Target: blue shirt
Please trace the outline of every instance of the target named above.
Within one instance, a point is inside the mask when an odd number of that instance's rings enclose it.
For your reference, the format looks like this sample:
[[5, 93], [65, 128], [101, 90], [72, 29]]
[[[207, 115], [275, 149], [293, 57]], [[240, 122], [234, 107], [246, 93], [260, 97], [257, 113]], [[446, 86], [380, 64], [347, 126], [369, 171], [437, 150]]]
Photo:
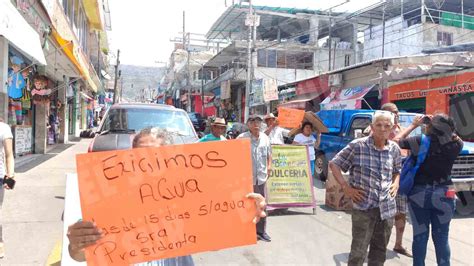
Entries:
[[14, 99], [18, 99], [22, 97], [22, 90], [25, 86], [25, 81], [21, 73], [14, 73], [13, 70], [9, 70], [8, 77], [11, 78], [11, 82], [8, 85], [8, 95], [9, 97]]
[[379, 208], [382, 220], [389, 218], [394, 217], [396, 213], [396, 206], [395, 197], [391, 197], [389, 192], [392, 181], [393, 175], [400, 173], [401, 167], [401, 157], [399, 145], [392, 141], [388, 141], [382, 150], [375, 148], [373, 136], [357, 139], [350, 143], [333, 158], [332, 162], [338, 166], [345, 172], [350, 171], [350, 186], [361, 189], [366, 192], [365, 199], [359, 203], [353, 203], [354, 208], [360, 210], [367, 210], [373, 208]]
[[206, 135], [198, 141], [201, 142], [218, 141], [226, 140], [226, 138], [221, 135], [219, 138], [214, 136], [212, 133], [207, 135]]

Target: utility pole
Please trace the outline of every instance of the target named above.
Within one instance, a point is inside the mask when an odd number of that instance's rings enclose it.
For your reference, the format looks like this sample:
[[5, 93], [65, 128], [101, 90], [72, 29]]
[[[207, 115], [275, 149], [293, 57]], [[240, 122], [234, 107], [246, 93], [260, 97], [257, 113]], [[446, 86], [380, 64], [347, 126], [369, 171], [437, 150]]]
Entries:
[[205, 106], [204, 99], [205, 98], [204, 95], [204, 76], [205, 78], [204, 71], [204, 65], [201, 65], [201, 100], [202, 102], [201, 115], [204, 116], [204, 110]]
[[186, 76], [187, 98], [187, 112], [191, 112], [192, 104], [191, 90], [190, 73], [190, 57], [189, 44], [188, 46], [189, 42], [190, 35], [186, 33], [186, 29], [185, 25], [186, 25], [185, 15], [185, 11], [183, 11], [183, 48], [187, 53], [187, 63]]
[[118, 50], [117, 55], [116, 63], [115, 68], [114, 89], [114, 91], [113, 104], [114, 104], [118, 102], [118, 97], [117, 84], [119, 76], [119, 70], [118, 70], [120, 63], [119, 56], [120, 58], [120, 50]]
[[121, 75], [121, 70], [119, 70], [119, 75], [121, 84], [120, 89], [120, 97], [119, 102], [121, 102], [123, 98], [123, 77]]
[[331, 39], [332, 23], [331, 18], [332, 8], [329, 8], [329, 22], [328, 39], [328, 53], [329, 51], [328, 58], [328, 71], [331, 71], [332, 57], [331, 52], [332, 54], [332, 37]]
[[245, 93], [245, 101], [244, 118], [242, 119], [245, 123], [245, 121], [249, 116], [250, 102], [251, 80], [252, 74], [251, 72], [253, 68], [252, 61], [252, 40], [253, 26], [254, 28], [256, 22], [254, 18], [252, 18], [253, 15], [252, 0], [248, 0], [249, 6], [249, 12], [248, 17], [250, 18], [251, 22], [248, 23], [248, 37], [247, 42], [248, 40], [247, 55], [247, 75]]
[[386, 5], [386, 1], [384, 0], [383, 5], [382, 23], [382, 28], [383, 26], [382, 33], [382, 58], [384, 58], [385, 44], [385, 28], [386, 24], [385, 21]]

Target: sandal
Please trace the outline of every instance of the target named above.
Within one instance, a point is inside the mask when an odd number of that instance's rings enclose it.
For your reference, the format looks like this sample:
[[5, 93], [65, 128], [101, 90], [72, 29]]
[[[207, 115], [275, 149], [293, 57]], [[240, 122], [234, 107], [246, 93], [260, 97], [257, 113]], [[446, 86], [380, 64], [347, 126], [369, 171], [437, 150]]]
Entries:
[[408, 257], [413, 257], [413, 255], [408, 251], [406, 249], [402, 247], [403, 248], [394, 248], [393, 251], [402, 255], [404, 255]]

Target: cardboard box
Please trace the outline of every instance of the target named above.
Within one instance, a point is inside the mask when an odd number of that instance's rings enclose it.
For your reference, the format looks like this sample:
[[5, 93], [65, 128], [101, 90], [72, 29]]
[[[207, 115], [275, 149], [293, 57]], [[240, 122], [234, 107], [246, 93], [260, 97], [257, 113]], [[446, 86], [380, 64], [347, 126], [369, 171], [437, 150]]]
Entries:
[[[326, 127], [322, 121], [314, 112], [308, 112], [310, 111], [306, 112], [303, 120], [302, 123], [308, 121], [312, 123], [314, 130], [315, 130], [321, 133], [326, 133], [328, 132], [328, 128]], [[297, 128], [295, 128], [290, 131], [289, 136], [294, 136], [302, 132], [300, 127]]]
[[[326, 184], [326, 190], [325, 205], [336, 210], [340, 210], [345, 211], [352, 209], [352, 201], [349, 197], [345, 196], [342, 187], [335, 179], [332, 173], [331, 169], [329, 169]], [[349, 178], [349, 172], [343, 173], [343, 177], [347, 182]]]

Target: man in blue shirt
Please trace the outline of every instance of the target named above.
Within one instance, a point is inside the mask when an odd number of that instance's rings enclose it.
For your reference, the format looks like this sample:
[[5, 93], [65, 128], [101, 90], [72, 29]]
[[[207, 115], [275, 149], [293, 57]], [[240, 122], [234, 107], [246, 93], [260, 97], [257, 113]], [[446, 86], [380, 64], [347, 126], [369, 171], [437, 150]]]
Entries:
[[227, 126], [226, 127], [226, 122], [224, 118], [219, 118], [217, 117], [211, 124], [211, 134], [206, 135], [198, 141], [201, 142], [216, 141], [225, 140], [227, 139], [223, 136], [226, 132]]

